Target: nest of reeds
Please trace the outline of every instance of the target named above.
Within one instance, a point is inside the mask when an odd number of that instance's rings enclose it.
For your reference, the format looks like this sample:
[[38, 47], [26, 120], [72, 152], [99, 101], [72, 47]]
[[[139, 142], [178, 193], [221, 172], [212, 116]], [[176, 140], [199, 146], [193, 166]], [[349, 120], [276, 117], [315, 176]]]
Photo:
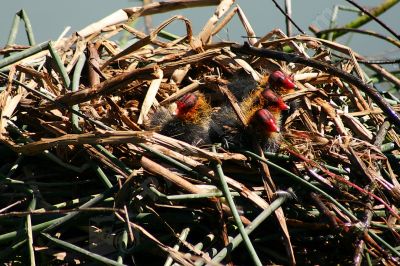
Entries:
[[[0, 130], [1, 144], [0, 257], [9, 263], [79, 264], [91, 262], [118, 265], [179, 265], [319, 264], [376, 263], [391, 265], [399, 264], [398, 205], [400, 194], [398, 179], [400, 141], [396, 132], [400, 129], [397, 101], [386, 98], [366, 82], [365, 74], [358, 61], [362, 57], [343, 45], [306, 35], [288, 37], [279, 29], [257, 38], [243, 12], [230, 1], [222, 1], [201, 32], [194, 36], [190, 20], [180, 16], [172, 17], [147, 34], [128, 26], [127, 20], [185, 7], [212, 4], [207, 1], [174, 1], [121, 10], [71, 36], [29, 47], [9, 46], [1, 51], [8, 56], [1, 59]], [[264, 75], [280, 69], [294, 80], [297, 90], [281, 95], [284, 101], [295, 103], [282, 123], [278, 150], [266, 151], [256, 141], [247, 149], [227, 149], [217, 143], [196, 146], [147, 128], [145, 123], [160, 108], [171, 108], [176, 100], [189, 93], [202, 92], [216, 113], [221, 103], [229, 103], [240, 121], [241, 113], [240, 102], [229, 92], [229, 84], [238, 79], [250, 79], [257, 85]], [[237, 12], [248, 34], [248, 43], [241, 45], [212, 39]], [[186, 24], [186, 36], [175, 36], [166, 32], [171, 22]], [[132, 41], [123, 47], [110, 38], [123, 30], [132, 34]], [[396, 85], [399, 80], [379, 66], [373, 65], [374, 70]], [[343, 53], [341, 58], [335, 57], [331, 51]]]

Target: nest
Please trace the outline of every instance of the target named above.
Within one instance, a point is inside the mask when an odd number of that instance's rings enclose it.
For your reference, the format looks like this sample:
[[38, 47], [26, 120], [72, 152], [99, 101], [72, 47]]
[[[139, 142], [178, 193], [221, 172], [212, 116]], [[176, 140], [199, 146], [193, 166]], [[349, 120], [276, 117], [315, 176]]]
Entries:
[[[10, 261], [30, 261], [24, 254], [28, 244], [31, 256], [39, 258], [44, 263], [71, 263], [93, 261], [116, 265], [120, 263], [141, 265], [160, 264], [204, 265], [231, 262], [236, 265], [265, 264], [345, 264], [366, 258], [374, 263], [394, 265], [398, 262], [398, 204], [400, 197], [398, 178], [400, 140], [396, 132], [400, 127], [397, 104], [391, 104], [365, 81], [364, 72], [357, 60], [362, 57], [343, 45], [306, 35], [288, 37], [278, 29], [257, 39], [243, 12], [229, 1], [222, 1], [199, 35], [193, 36], [191, 22], [182, 16], [174, 16], [162, 23], [148, 35], [129, 26], [126, 20], [181, 8], [180, 0], [121, 10], [69, 37], [23, 49], [14, 45], [4, 49], [3, 53], [17, 52], [1, 60], [2, 73], [0, 102], [1, 213], [0, 255]], [[145, 129], [146, 121], [157, 108], [168, 108], [178, 99], [189, 92], [202, 91], [217, 111], [220, 101], [229, 101], [240, 120], [242, 113], [237, 101], [228, 90], [231, 81], [242, 77], [259, 83], [263, 75], [279, 69], [292, 76], [298, 88], [295, 92], [283, 95], [283, 100], [297, 102], [281, 126], [281, 139], [278, 152], [265, 152], [259, 145], [247, 150], [226, 150], [217, 145], [194, 145]], [[244, 45], [212, 40], [237, 12], [247, 32], [248, 43]], [[186, 36], [174, 36], [164, 31], [171, 22], [185, 23]], [[132, 41], [123, 47], [110, 38], [123, 30], [132, 34]], [[210, 4], [214, 1], [184, 1], [194, 6]], [[331, 50], [348, 54], [339, 60], [331, 54]]]

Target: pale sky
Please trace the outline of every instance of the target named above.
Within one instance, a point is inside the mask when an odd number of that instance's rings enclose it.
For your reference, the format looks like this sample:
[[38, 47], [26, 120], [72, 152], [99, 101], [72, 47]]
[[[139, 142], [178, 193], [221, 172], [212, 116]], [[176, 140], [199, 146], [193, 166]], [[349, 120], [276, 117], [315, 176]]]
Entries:
[[[68, 35], [124, 7], [141, 6], [141, 1], [115, 0], [111, 1], [97, 0], [71, 0], [67, 1], [47, 0], [2, 0], [2, 7], [0, 11], [0, 45], [4, 46], [7, 40], [14, 14], [22, 8], [26, 11], [31, 21], [37, 43], [52, 39], [56, 39], [67, 26], [73, 27]], [[284, 19], [271, 1], [267, 0], [237, 0], [236, 3], [240, 5], [258, 36], [263, 35], [275, 28], [285, 29]], [[328, 28], [328, 19], [335, 5], [348, 5], [345, 1], [337, 0], [293, 0], [293, 19], [302, 29], [309, 33], [308, 26], [312, 23], [318, 24], [320, 28]], [[373, 38], [358, 35], [354, 35], [351, 39], [350, 46], [362, 54], [367, 54], [373, 56], [394, 56], [400, 57], [399, 49]], [[214, 7], [201, 8], [181, 10], [153, 16], [154, 26], [176, 13], [183, 15], [192, 21], [195, 33], [199, 32], [204, 24], [213, 13]], [[239, 21], [236, 17], [220, 35], [224, 39], [228, 38], [240, 42], [244, 32]], [[400, 33], [400, 3], [380, 17], [384, 21], [396, 31]], [[338, 25], [345, 24], [357, 15], [343, 11], [339, 13]], [[371, 22], [362, 28], [371, 29], [386, 35], [391, 35], [374, 22]], [[19, 36], [17, 40], [19, 44], [27, 44], [24, 28], [21, 24]], [[357, 2], [365, 6], [375, 6], [382, 2], [377, 0], [360, 0]], [[167, 30], [181, 35], [183, 26], [179, 25], [177, 29], [170, 26]], [[339, 40], [344, 43], [348, 42], [348, 37]], [[136, 26], [142, 30], [144, 25], [140, 23]], [[280, 0], [279, 3], [284, 3]]]

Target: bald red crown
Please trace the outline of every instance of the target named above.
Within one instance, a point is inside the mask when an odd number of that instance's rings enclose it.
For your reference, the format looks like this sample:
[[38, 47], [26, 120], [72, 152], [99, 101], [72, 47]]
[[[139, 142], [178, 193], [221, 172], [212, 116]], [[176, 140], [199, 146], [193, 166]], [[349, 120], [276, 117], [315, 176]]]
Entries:
[[269, 80], [270, 84], [274, 86], [279, 86], [283, 87], [287, 89], [292, 89], [296, 88], [296, 86], [292, 78], [286, 75], [281, 71], [277, 70], [278, 71], [275, 71], [270, 75]]
[[263, 97], [267, 102], [267, 105], [276, 107], [283, 111], [283, 110], [287, 110], [291, 108], [283, 101], [284, 100], [269, 88], [265, 88], [267, 89], [264, 89], [262, 93], [261, 93]]
[[273, 132], [279, 132], [280, 130], [273, 115], [267, 110], [265, 109], [260, 109], [255, 113], [255, 117], [254, 118], [258, 124], [265, 128], [266, 132], [272, 133]]
[[198, 98], [195, 94], [191, 93], [188, 93], [182, 97], [176, 102], [177, 106], [177, 109], [176, 114], [179, 115], [183, 115], [189, 111], [196, 105]]

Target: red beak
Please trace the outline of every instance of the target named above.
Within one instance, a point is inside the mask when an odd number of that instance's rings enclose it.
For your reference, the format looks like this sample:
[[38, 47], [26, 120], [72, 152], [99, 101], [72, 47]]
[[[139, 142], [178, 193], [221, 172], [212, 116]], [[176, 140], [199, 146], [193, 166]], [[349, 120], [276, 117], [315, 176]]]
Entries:
[[283, 98], [279, 98], [279, 102], [278, 103], [279, 109], [283, 111], [285, 110], [289, 110], [290, 108], [290, 106], [285, 103], [282, 99]]
[[271, 106], [277, 107], [281, 110], [287, 110], [291, 108], [284, 102], [280, 96], [279, 96], [268, 87], [266, 89], [265, 88], [261, 94], [265, 100], [266, 100], [268, 105]]
[[261, 109], [256, 112], [256, 118], [259, 123], [260, 124], [264, 127], [267, 133], [278, 132], [280, 132], [280, 130], [273, 115], [266, 109]]
[[275, 119], [270, 119], [268, 122], [268, 127], [267, 132], [280, 132], [280, 128], [277, 125], [275, 121]]
[[270, 76], [270, 83], [273, 85], [278, 86], [282, 86], [287, 89], [293, 89], [297, 88], [297, 87], [292, 77], [288, 76], [281, 71], [277, 70], [278, 71], [274, 71]]
[[285, 87], [287, 89], [293, 89], [297, 88], [297, 87], [293, 80], [289, 77], [285, 77], [285, 78], [282, 82], [283, 87]]

